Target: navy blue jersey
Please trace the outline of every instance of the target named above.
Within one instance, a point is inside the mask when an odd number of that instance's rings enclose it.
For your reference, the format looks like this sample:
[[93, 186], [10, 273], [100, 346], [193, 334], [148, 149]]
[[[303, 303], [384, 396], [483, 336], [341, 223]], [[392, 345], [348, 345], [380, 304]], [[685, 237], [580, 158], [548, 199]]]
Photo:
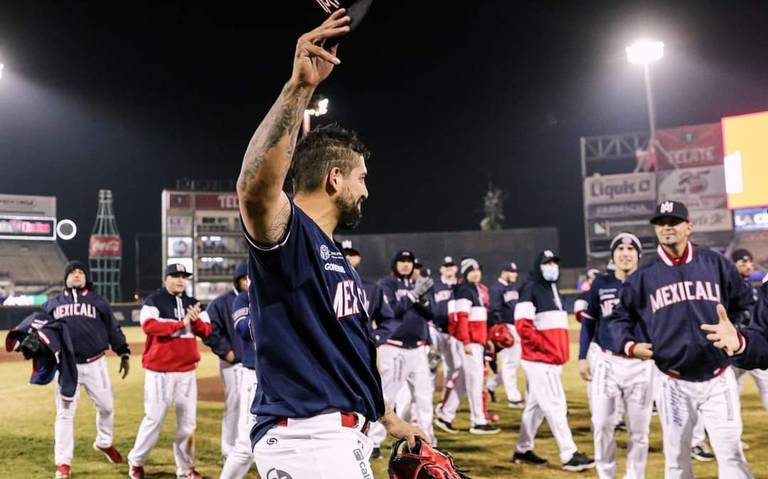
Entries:
[[718, 322], [716, 304], [723, 304], [730, 315], [738, 317], [749, 313], [753, 304], [752, 294], [741, 279], [734, 265], [720, 254], [689, 243], [681, 261], [674, 260], [659, 246], [657, 250], [657, 260], [642, 267], [626, 280], [621, 290], [619, 303], [608, 321], [614, 341], [612, 351], [624, 353], [631, 342], [650, 342], [653, 346], [653, 359], [660, 370], [690, 381], [703, 381], [711, 379], [730, 363], [725, 354], [716, 348], [706, 339], [706, 334], [699, 328], [703, 324], [714, 324]]
[[[586, 335], [589, 341], [595, 341], [602, 349], [613, 350], [615, 342], [612, 338], [607, 319], [619, 301], [619, 295], [623, 282], [616, 277], [614, 273], [599, 275], [594, 281], [590, 289], [585, 295], [584, 299], [586, 302], [585, 309], [581, 312], [582, 336]], [[588, 345], [582, 340], [580, 344], [579, 359], [585, 359]]]
[[448, 334], [449, 315], [448, 306], [450, 300], [454, 299], [454, 290], [456, 286], [456, 282], [450, 283], [445, 282], [441, 276], [433, 285], [432, 306], [433, 322], [441, 332]]
[[291, 217], [283, 240], [271, 246], [261, 245], [246, 234], [249, 245], [250, 306], [251, 328], [257, 351], [256, 366], [259, 385], [251, 412], [259, 417], [251, 435], [254, 444], [273, 426], [277, 418], [300, 418], [314, 416], [328, 410], [359, 412], [373, 422], [384, 414], [384, 406], [380, 379], [376, 362], [376, 347], [368, 332], [368, 316], [362, 301], [361, 279], [341, 253], [340, 246], [324, 233], [298, 206], [291, 202]]
[[758, 300], [755, 306], [753, 320], [749, 326], [742, 330], [746, 343], [744, 352], [734, 358], [734, 364], [739, 367], [745, 369], [768, 369], [768, 275], [763, 280], [762, 286], [758, 290]]
[[232, 305], [232, 321], [234, 326], [235, 334], [241, 342], [241, 361], [243, 366], [255, 370], [256, 368], [256, 354], [255, 345], [251, 333], [251, 329], [249, 309], [249, 298], [248, 291], [243, 291], [237, 295]]
[[47, 301], [43, 306], [44, 312], [56, 320], [64, 321], [69, 327], [69, 332], [77, 363], [83, 363], [102, 354], [109, 346], [116, 353], [120, 355], [131, 353], [125, 337], [107, 301], [92, 290], [72, 288], [65, 289], [63, 293]]
[[519, 298], [519, 293], [514, 285], [498, 279], [489, 288], [489, 315], [488, 322], [490, 326], [502, 323], [514, 324], [514, 310]]
[[242, 350], [243, 345], [240, 337], [234, 331], [234, 326], [232, 318], [233, 304], [238, 293], [233, 289], [219, 296], [208, 305], [205, 310], [208, 314], [212, 328], [211, 334], [202, 341], [221, 359], [224, 360], [228, 352], [232, 351], [235, 357], [234, 364], [241, 362]]
[[380, 340], [380, 333], [372, 327], [374, 322], [377, 328], [386, 321], [393, 319], [395, 315], [383, 290], [378, 284], [369, 281], [363, 280], [363, 293], [364, 291], [363, 303], [370, 319], [369, 326], [369, 332], [378, 344]]
[[379, 280], [378, 284], [382, 289], [394, 313], [394, 317], [381, 323], [377, 330], [377, 345], [387, 343], [407, 348], [414, 348], [427, 343], [430, 337], [428, 323], [432, 317], [431, 307], [429, 301], [423, 302], [417, 301], [410, 292], [415, 287], [415, 282], [408, 279], [400, 278], [392, 274]]

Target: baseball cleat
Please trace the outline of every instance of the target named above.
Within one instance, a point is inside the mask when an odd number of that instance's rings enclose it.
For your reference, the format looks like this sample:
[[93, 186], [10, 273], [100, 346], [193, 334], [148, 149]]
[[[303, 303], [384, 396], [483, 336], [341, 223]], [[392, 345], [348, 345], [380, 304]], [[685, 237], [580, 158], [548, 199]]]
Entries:
[[143, 466], [137, 466], [129, 465], [129, 469], [128, 476], [131, 479], [145, 479], [145, 475], [144, 471]]
[[696, 460], [702, 462], [709, 462], [715, 460], [715, 455], [706, 448], [700, 445], [692, 448], [691, 451], [691, 457]]
[[487, 388], [487, 391], [490, 401], [495, 403], [496, 401], [496, 397], [495, 390], [493, 390], [489, 388]]
[[507, 404], [508, 408], [515, 409], [524, 409], [525, 405], [525, 401], [524, 400], [520, 400], [518, 401], [507, 401]]
[[113, 464], [119, 464], [123, 463], [123, 458], [121, 454], [113, 447], [115, 446], [110, 446], [105, 448], [101, 447], [94, 443], [92, 447], [95, 451], [100, 452], [105, 455], [108, 461]]
[[459, 431], [453, 427], [451, 423], [442, 419], [438, 417], [434, 417], [434, 425], [445, 432], [452, 434], [457, 434]]
[[580, 472], [585, 470], [594, 468], [595, 464], [594, 460], [583, 454], [579, 452], [575, 452], [571, 458], [568, 462], [562, 465], [562, 469], [566, 471], [575, 472]]
[[516, 464], [525, 464], [539, 466], [545, 465], [549, 462], [547, 460], [538, 456], [531, 450], [523, 453], [515, 451], [513, 457], [513, 462]]
[[55, 474], [55, 479], [70, 479], [71, 475], [70, 466], [66, 464], [58, 465]]
[[380, 447], [374, 447], [372, 450], [372, 452], [370, 458], [373, 459], [378, 459], [382, 458], [382, 453]]
[[473, 425], [469, 430], [470, 434], [483, 435], [489, 435], [501, 433], [501, 429], [497, 427], [490, 424], [483, 424], [481, 425]]

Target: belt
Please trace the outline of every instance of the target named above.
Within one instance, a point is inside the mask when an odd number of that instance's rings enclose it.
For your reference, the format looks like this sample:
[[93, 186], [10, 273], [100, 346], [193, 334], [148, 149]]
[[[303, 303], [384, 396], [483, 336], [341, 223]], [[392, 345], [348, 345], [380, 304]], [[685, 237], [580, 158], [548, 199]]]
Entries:
[[[348, 412], [340, 412], [341, 422], [341, 426], [354, 429], [358, 427], [360, 418], [357, 414]], [[276, 426], [283, 427], [288, 427], [288, 418], [284, 417], [278, 417], [275, 422]], [[363, 425], [360, 430], [363, 434], [367, 434], [368, 430], [370, 426], [370, 421], [366, 418]]]
[[629, 358], [631, 357], [624, 355], [626, 354], [618, 353], [614, 352], [599, 346], [603, 353], [609, 353], [613, 355], [614, 356], [625, 358]]
[[[664, 374], [675, 379], [681, 379], [685, 380], [681, 376], [677, 371], [671, 371], [673, 370], [668, 371], [660, 370]], [[713, 373], [713, 379], [720, 376], [722, 374], [728, 369], [728, 365], [715, 370]]]
[[104, 356], [105, 354], [106, 353], [102, 352], [98, 354], [89, 358], [79, 359], [76, 360], [77, 364], [82, 364], [91, 363], [96, 361]]

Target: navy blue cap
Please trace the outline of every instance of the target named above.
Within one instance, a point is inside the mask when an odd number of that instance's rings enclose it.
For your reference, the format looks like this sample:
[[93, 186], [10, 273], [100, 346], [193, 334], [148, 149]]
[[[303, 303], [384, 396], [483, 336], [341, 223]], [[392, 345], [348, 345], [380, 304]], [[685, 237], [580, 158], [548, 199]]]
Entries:
[[167, 266], [165, 270], [165, 276], [171, 276], [178, 275], [186, 277], [192, 276], [192, 273], [188, 272], [186, 268], [183, 264], [179, 263], [172, 263]]
[[651, 218], [650, 223], [655, 225], [661, 218], [675, 218], [689, 223], [689, 213], [687, 208], [684, 203], [668, 200], [667, 201], [663, 201], [657, 205], [654, 216]]
[[248, 275], [248, 267], [247, 263], [239, 263], [236, 267], [233, 274], [233, 282], [237, 283], [239, 279]]

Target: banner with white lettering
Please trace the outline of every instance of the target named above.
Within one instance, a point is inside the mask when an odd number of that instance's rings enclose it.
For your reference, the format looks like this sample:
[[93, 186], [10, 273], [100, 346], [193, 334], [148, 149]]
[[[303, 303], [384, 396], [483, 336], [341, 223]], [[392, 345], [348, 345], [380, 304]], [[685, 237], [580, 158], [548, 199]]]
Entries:
[[662, 171], [658, 171], [658, 201], [674, 200], [684, 203], [690, 211], [699, 210], [710, 210], [728, 207], [725, 186], [725, 176], [723, 166], [710, 166], [706, 167], [688, 168]]
[[630, 173], [632, 174], [609, 175], [603, 176], [599, 175], [585, 178], [584, 183], [584, 205], [626, 203], [633, 202], [656, 201], [656, 173]]
[[765, 207], [761, 208], [755, 208], [734, 210], [734, 215], [735, 229], [737, 232], [756, 231], [768, 231], [768, 213]]
[[720, 123], [711, 123], [656, 130], [656, 146], [657, 168], [661, 170], [719, 165], [723, 165], [723, 151], [722, 132]]

